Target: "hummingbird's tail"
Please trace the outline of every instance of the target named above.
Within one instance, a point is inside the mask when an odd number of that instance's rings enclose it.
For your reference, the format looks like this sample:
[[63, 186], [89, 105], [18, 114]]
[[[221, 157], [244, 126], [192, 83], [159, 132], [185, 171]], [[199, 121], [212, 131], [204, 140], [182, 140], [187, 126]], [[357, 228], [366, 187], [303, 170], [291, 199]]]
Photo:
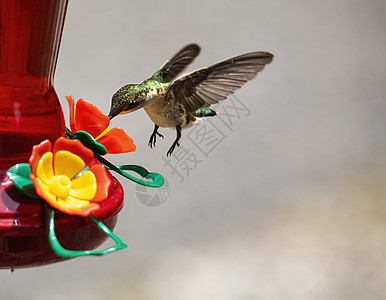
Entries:
[[198, 109], [192, 114], [196, 117], [200, 118], [204, 117], [208, 117], [215, 116], [217, 114], [216, 111], [213, 110], [209, 108], [202, 108]]

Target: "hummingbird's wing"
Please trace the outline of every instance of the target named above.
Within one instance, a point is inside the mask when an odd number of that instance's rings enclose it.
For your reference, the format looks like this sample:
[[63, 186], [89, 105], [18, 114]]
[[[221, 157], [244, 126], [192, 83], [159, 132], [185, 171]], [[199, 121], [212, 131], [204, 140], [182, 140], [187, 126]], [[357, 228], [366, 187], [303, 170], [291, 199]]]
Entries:
[[189, 114], [200, 108], [209, 106], [223, 100], [240, 88], [248, 81], [256, 77], [258, 73], [264, 69], [265, 65], [270, 63], [273, 59], [273, 55], [267, 52], [253, 52], [234, 57], [216, 64], [209, 67], [200, 69], [181, 78], [172, 83], [168, 92], [173, 94], [171, 98], [176, 102], [182, 104]]
[[200, 47], [196, 44], [189, 44], [183, 48], [175, 55], [170, 59], [165, 62], [161, 67], [152, 77], [153, 79], [157, 79], [162, 82], [166, 83], [171, 81], [176, 76], [181, 72], [199, 55], [200, 51]]

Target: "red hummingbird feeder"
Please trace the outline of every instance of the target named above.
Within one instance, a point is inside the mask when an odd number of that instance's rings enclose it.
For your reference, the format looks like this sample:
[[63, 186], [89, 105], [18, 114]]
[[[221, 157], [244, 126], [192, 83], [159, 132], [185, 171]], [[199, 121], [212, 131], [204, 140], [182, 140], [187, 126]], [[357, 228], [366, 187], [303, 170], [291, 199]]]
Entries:
[[[93, 113], [107, 124], [85, 126], [76, 114], [81, 114], [81, 104], [72, 117], [71, 130], [66, 129], [62, 109], [53, 85], [54, 77], [68, 0], [0, 0], [0, 200], [0, 268], [18, 268], [33, 267], [57, 262], [83, 255], [101, 255], [127, 247], [111, 230], [116, 226], [118, 212], [123, 208], [123, 190], [121, 185], [107, 170], [113, 170], [139, 184], [156, 187], [163, 186], [163, 177], [156, 173], [150, 173], [140, 166], [124, 166], [116, 167], [101, 157], [111, 145], [107, 142], [105, 148], [98, 143], [109, 139], [103, 137], [101, 131], [106, 132], [109, 121], [94, 105], [81, 103], [85, 107], [88, 119], [93, 119]], [[116, 242], [116, 246], [108, 248], [105, 252], [93, 250], [102, 244], [109, 236]], [[123, 170], [131, 170], [152, 181], [143, 181], [128, 174]], [[103, 202], [92, 203], [97, 198], [103, 194]], [[124, 133], [112, 130], [120, 138]], [[67, 209], [72, 205], [79, 213]], [[32, 194], [24, 191], [32, 188]]]

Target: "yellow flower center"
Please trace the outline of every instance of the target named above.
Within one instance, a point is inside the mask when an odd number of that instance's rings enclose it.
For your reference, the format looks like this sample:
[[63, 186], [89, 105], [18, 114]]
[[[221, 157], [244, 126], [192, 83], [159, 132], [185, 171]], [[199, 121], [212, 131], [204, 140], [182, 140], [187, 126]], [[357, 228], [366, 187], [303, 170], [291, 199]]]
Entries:
[[51, 179], [50, 184], [50, 192], [54, 195], [60, 198], [64, 198], [68, 196], [70, 192], [70, 190], [71, 180], [65, 175], [58, 175], [60, 176], [55, 176]]

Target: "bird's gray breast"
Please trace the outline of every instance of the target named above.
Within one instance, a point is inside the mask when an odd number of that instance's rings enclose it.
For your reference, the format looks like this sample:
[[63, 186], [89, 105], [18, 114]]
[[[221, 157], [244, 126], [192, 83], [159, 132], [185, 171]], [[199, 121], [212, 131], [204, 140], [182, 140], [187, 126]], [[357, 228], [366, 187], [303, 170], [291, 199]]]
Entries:
[[191, 126], [195, 124], [196, 118], [192, 115], [187, 115], [186, 111], [182, 104], [174, 100], [174, 94], [166, 92], [160, 94], [152, 93], [147, 105], [144, 108], [146, 112], [152, 121], [157, 125], [161, 127], [174, 128], [177, 126], [181, 126], [182, 128], [186, 128]]
[[175, 128], [177, 126], [182, 125], [184, 117], [184, 112], [183, 108], [179, 105], [174, 105], [168, 101], [164, 99], [158, 99], [153, 101], [144, 107], [145, 111], [153, 122], [157, 125], [161, 127]]

